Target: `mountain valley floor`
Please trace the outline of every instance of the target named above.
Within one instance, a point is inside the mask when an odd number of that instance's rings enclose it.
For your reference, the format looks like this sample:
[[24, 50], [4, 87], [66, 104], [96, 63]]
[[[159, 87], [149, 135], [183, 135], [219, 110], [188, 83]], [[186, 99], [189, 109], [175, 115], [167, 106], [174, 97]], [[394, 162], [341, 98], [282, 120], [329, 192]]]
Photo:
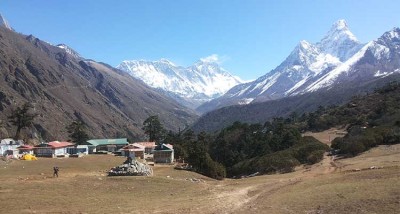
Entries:
[[[57, 159], [48, 159], [42, 158], [37, 161], [13, 161], [9, 163], [0, 161], [0, 190], [1, 212], [14, 213], [396, 213], [400, 207], [400, 148], [400, 144], [388, 146], [379, 146], [353, 158], [334, 160], [333, 156], [325, 156], [322, 162], [311, 166], [299, 166], [294, 173], [258, 176], [244, 179], [228, 179], [217, 181], [189, 171], [176, 170], [170, 165], [155, 165], [152, 177], [107, 177], [107, 170], [122, 163], [125, 158], [108, 155], [92, 155], [81, 158]], [[52, 166], [58, 166], [60, 170], [58, 178], [53, 178]]]

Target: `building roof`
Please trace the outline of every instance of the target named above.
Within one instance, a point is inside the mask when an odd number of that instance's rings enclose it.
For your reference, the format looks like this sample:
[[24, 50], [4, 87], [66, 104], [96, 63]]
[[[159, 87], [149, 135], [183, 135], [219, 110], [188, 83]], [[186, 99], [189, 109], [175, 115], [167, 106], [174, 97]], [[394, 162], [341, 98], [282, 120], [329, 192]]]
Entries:
[[49, 146], [55, 148], [59, 148], [73, 146], [76, 144], [70, 142], [66, 142], [52, 141], [53, 142], [49, 142], [48, 145]]
[[66, 142], [52, 141], [53, 142], [38, 144], [40, 145], [35, 146], [35, 148], [41, 148], [45, 147], [44, 148], [48, 147], [53, 148], [61, 148], [74, 146], [75, 144], [70, 142]]
[[154, 142], [135, 142], [138, 144], [145, 146], [147, 148], [155, 148], [156, 147], [156, 143]]
[[169, 144], [160, 144], [159, 146], [158, 144], [154, 150], [159, 151], [173, 151], [173, 145]]
[[130, 144], [122, 148], [121, 150], [130, 151], [144, 151], [145, 147], [145, 146], [135, 143], [131, 144]]
[[128, 143], [127, 138], [122, 138], [118, 139], [91, 139], [86, 142], [94, 146], [105, 145], [127, 145]]
[[17, 148], [17, 149], [22, 150], [32, 150], [34, 147], [30, 145], [22, 145], [18, 147]]

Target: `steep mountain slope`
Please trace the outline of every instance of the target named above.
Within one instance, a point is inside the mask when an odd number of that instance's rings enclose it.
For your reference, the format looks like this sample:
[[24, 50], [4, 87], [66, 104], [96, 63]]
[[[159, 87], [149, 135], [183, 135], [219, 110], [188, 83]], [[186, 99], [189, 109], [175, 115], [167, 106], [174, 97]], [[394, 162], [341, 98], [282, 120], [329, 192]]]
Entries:
[[5, 18], [0, 14], [0, 27], [2, 27], [6, 28], [10, 30], [14, 30], [12, 28]]
[[153, 62], [141, 60], [123, 61], [117, 68], [125, 71], [134, 77], [141, 80], [145, 83], [154, 88], [160, 89], [180, 103], [185, 105], [194, 109], [203, 103], [212, 99], [220, 96], [234, 86], [242, 82], [239, 78], [233, 76], [219, 66], [217, 62], [206, 58], [200, 60], [191, 66], [187, 67], [178, 66], [165, 59]]
[[142, 123], [150, 115], [159, 115], [161, 122], [169, 129], [176, 130], [189, 124], [196, 119], [193, 112], [185, 108], [123, 72], [103, 63], [83, 59], [75, 52], [65, 46], [61, 47], [53, 46], [34, 37], [21, 35], [0, 26], [0, 103], [1, 119], [12, 135], [13, 127], [9, 124], [4, 122], [11, 110], [25, 102], [29, 102], [33, 104], [35, 112], [39, 115], [33, 124], [36, 129], [32, 135], [39, 135], [47, 140], [57, 140], [68, 139], [65, 127], [75, 119], [82, 119], [88, 126], [90, 135], [97, 138], [108, 137], [128, 137], [132, 139], [143, 139]]
[[240, 104], [247, 104], [253, 102], [259, 102], [277, 99], [299, 93], [304, 87], [309, 85], [319, 78], [340, 65], [350, 57], [362, 47], [360, 43], [350, 31], [344, 20], [338, 20], [331, 28], [324, 38], [316, 44], [312, 44], [304, 40], [299, 43], [285, 60], [275, 69], [263, 76], [252, 82], [238, 85], [229, 90], [225, 95], [204, 104], [197, 109], [200, 112], [206, 112], [224, 106]]

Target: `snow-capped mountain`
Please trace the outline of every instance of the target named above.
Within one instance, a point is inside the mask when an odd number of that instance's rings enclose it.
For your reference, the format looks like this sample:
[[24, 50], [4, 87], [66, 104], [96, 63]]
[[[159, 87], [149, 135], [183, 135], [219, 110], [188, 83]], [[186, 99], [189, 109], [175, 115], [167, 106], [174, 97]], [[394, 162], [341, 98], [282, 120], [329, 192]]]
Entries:
[[158, 61], [153, 61], [137, 60], [123, 61], [117, 68], [127, 72], [134, 77], [141, 80], [153, 88], [157, 88], [162, 90], [178, 101], [187, 106], [194, 108], [205, 102], [222, 95], [228, 90], [234, 86], [243, 82], [237, 77], [233, 76], [225, 70], [219, 66], [216, 60], [209, 58], [205, 58], [196, 62], [194, 65], [187, 67], [178, 66], [164, 58]]
[[343, 20], [339, 20], [333, 24], [331, 28], [323, 38], [322, 40], [314, 44], [304, 41], [300, 41], [299, 43], [285, 60], [277, 67], [265, 75], [252, 82], [238, 85], [229, 90], [226, 94], [199, 107], [197, 111], [206, 112], [224, 106], [240, 104], [247, 104], [253, 102], [258, 102], [281, 98], [306, 92], [306, 88], [331, 71], [341, 66], [359, 51], [363, 46], [351, 32], [348, 27], [347, 23]]
[[394, 29], [385, 33], [378, 39], [368, 43], [363, 47], [348, 60], [339, 66], [315, 81], [306, 88], [304, 92], [310, 92], [319, 90], [325, 88], [330, 88], [340, 83], [354, 81], [354, 84], [369, 81], [372, 79], [385, 77], [395, 73], [400, 73], [400, 28], [394, 28]]
[[247, 104], [253, 102], [259, 102], [323, 90], [328, 90], [339, 85], [356, 86], [360, 86], [367, 83], [396, 73], [400, 73], [400, 32], [399, 27], [385, 33], [380, 38], [362, 45], [350, 31], [344, 20], [338, 20], [332, 27], [319, 43], [313, 44], [306, 41], [301, 41], [284, 61], [275, 69], [263, 76], [252, 82], [238, 85], [229, 90], [227, 93], [220, 97], [202, 105], [197, 110], [200, 112], [206, 112], [224, 106], [242, 104]]
[[0, 14], [0, 26], [3, 27], [4, 27], [10, 30], [14, 30], [12, 28], [4, 17]]
[[[297, 95], [271, 101], [255, 103], [250, 105], [238, 105], [219, 109], [205, 114], [191, 126], [191, 130], [197, 132], [206, 130], [212, 132], [222, 128], [237, 121], [249, 123], [263, 123], [270, 120], [275, 117], [287, 117], [294, 112], [300, 114], [314, 111], [321, 106], [341, 105], [352, 100], [352, 96], [364, 95], [378, 88], [381, 88], [391, 82], [400, 82], [400, 28], [395, 28], [387, 32], [377, 39], [367, 43], [347, 60], [330, 70], [324, 71], [308, 80], [303, 83], [299, 82], [300, 87], [288, 95]], [[240, 99], [222, 100], [227, 96], [223, 96], [219, 99], [213, 100], [211, 103], [222, 106], [231, 101], [232, 103], [244, 100]], [[237, 85], [238, 91], [251, 87], [253, 83]], [[312, 55], [316, 51], [312, 49], [306, 52]], [[298, 53], [299, 46], [295, 49], [294, 53]], [[277, 76], [280, 74], [275, 73], [270, 76]]]
[[326, 35], [320, 42], [316, 44], [322, 53], [329, 54], [338, 58], [341, 62], [345, 61], [355, 54], [360, 48], [360, 43], [357, 39], [349, 29], [347, 23], [343, 20], [338, 20], [332, 27]]

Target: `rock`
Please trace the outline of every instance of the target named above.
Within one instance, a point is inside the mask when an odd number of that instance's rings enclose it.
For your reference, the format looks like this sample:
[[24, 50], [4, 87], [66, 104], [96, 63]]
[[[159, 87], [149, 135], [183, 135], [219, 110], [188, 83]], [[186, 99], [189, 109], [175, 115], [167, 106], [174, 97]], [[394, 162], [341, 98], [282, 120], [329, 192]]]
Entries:
[[125, 161], [122, 165], [112, 168], [108, 173], [109, 176], [150, 176], [154, 173], [152, 169], [149, 165], [141, 163], [135, 160], [131, 160], [133, 161]]

